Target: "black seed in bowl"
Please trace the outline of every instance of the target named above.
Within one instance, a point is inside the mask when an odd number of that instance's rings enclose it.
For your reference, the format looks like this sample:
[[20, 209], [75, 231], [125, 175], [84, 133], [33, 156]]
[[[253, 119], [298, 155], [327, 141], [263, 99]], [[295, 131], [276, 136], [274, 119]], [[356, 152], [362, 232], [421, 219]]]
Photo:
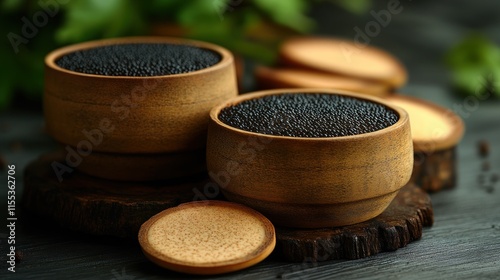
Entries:
[[207, 49], [186, 45], [159, 43], [130, 43], [128, 44], [117, 44], [97, 47], [74, 52], [64, 55], [55, 61], [58, 66], [72, 71], [89, 74], [112, 76], [154, 76], [178, 74], [191, 72], [207, 68], [216, 64], [221, 60], [221, 56], [217, 53]]
[[221, 110], [218, 117], [222, 122], [230, 126], [244, 130], [257, 133], [282, 136], [318, 138], [316, 137], [334, 137], [356, 135], [376, 131], [391, 126], [399, 120], [398, 114], [393, 110], [381, 104], [341, 95], [316, 93], [308, 94], [301, 93], [295, 94], [286, 94], [286, 93], [247, 100]]

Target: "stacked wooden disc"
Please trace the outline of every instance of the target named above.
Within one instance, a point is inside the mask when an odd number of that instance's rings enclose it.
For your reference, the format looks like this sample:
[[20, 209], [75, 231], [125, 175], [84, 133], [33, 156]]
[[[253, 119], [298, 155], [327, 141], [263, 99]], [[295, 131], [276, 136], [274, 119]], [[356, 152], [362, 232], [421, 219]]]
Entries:
[[390, 54], [377, 48], [365, 45], [358, 45], [354, 42], [330, 38], [308, 37], [299, 37], [286, 40], [281, 47], [279, 64], [276, 68], [258, 67], [255, 73], [257, 82], [261, 88], [285, 88], [306, 87], [329, 88], [353, 91], [378, 96], [384, 96], [390, 94], [395, 89], [403, 85], [407, 79], [407, 72], [400, 62]]
[[392, 95], [385, 98], [389, 102], [401, 107], [407, 111], [410, 116], [410, 119], [414, 149], [414, 164], [413, 173], [410, 181], [427, 191], [434, 192], [444, 189], [454, 187], [456, 183], [456, 146], [459, 142], [464, 132], [464, 125], [462, 120], [450, 110], [424, 100], [412, 97], [400, 95]]
[[460, 118], [452, 112], [430, 102], [395, 94], [396, 90], [405, 84], [407, 77], [407, 72], [402, 64], [392, 55], [380, 49], [350, 41], [332, 38], [306, 37], [291, 38], [284, 42], [280, 50], [280, 58], [277, 67], [270, 67], [258, 66], [255, 71], [255, 77], [259, 87], [263, 89], [286, 88], [327, 88], [351, 91], [384, 98], [408, 111], [412, 128], [415, 161], [411, 180], [425, 190], [433, 192], [454, 186], [456, 177], [455, 148], [463, 135], [464, 125]]

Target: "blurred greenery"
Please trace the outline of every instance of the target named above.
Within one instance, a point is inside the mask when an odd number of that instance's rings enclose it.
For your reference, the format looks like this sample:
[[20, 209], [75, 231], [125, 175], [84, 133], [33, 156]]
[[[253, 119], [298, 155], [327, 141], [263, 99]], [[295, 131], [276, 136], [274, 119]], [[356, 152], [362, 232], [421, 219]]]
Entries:
[[459, 93], [468, 96], [480, 96], [485, 92], [492, 93], [493, 96], [500, 97], [500, 48], [479, 34], [473, 34], [468, 36], [460, 43], [450, 50], [446, 57], [446, 62], [452, 73], [453, 82]]
[[[287, 36], [312, 31], [315, 22], [306, 15], [311, 2], [319, 2], [324, 0], [309, 1], [305, 0], [154, 0], [146, 1], [116, 0], [3, 0], [0, 12], [0, 32], [7, 35], [0, 47], [3, 65], [0, 71], [0, 109], [5, 108], [10, 104], [15, 93], [21, 93], [25, 99], [39, 101], [43, 91], [43, 59], [48, 52], [60, 46], [85, 41], [104, 38], [138, 35], [154, 35], [179, 36], [208, 41], [222, 45], [240, 55], [264, 63], [272, 63], [275, 59], [279, 42]], [[354, 13], [360, 13], [369, 9], [371, 0], [328, 0]]]

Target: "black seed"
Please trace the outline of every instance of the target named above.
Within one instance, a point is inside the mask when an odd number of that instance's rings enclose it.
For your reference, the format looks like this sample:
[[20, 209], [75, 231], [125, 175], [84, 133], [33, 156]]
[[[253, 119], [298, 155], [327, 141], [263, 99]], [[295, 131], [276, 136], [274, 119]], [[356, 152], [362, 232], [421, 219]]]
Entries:
[[200, 70], [217, 64], [221, 59], [220, 55], [210, 50], [192, 46], [160, 43], [138, 43], [134, 44], [120, 44], [104, 46], [83, 50], [67, 54], [56, 60], [56, 64], [61, 67], [72, 71], [90, 74], [110, 76], [156, 76], [186, 73]]
[[299, 94], [286, 94], [272, 95], [245, 101], [230, 107], [224, 108], [218, 116], [221, 121], [231, 126], [248, 131], [265, 134], [284, 136], [317, 138], [318, 137], [331, 137], [346, 136], [373, 132], [390, 126], [396, 123], [399, 118], [396, 112], [380, 104], [340, 95], [315, 93], [311, 94], [297, 93]]
[[487, 157], [489, 155], [489, 151], [490, 149], [488, 141], [484, 140], [482, 140], [478, 142], [478, 149], [479, 155], [483, 157]]

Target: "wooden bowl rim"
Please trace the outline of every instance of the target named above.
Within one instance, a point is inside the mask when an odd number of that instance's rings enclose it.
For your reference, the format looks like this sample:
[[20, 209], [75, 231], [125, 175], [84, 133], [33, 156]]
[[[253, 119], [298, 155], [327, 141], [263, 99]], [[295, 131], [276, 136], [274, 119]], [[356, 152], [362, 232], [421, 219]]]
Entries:
[[[459, 143], [465, 131], [465, 126], [463, 120], [451, 110], [426, 100], [411, 96], [398, 94], [393, 95], [384, 97], [382, 98], [389, 100], [399, 99], [408, 101], [413, 103], [419, 105], [426, 107], [436, 112], [441, 114], [447, 121], [455, 126], [450, 135], [442, 140], [432, 140], [414, 141], [414, 150], [421, 152], [432, 152], [437, 150], [441, 150], [453, 147]], [[393, 105], [399, 107], [399, 106], [395, 104]]]
[[[209, 200], [205, 201], [194, 201], [181, 204], [176, 207], [167, 209], [157, 214], [152, 217], [142, 225], [138, 234], [138, 239], [142, 250], [146, 257], [153, 262], [158, 265], [165, 268], [180, 272], [203, 275], [208, 275], [225, 273], [247, 268], [261, 261], [271, 254], [275, 247], [276, 243], [276, 235], [274, 225], [261, 213], [249, 207], [238, 203], [214, 200]], [[189, 208], [200, 207], [215, 206], [213, 205], [227, 208], [226, 210], [230, 211], [236, 209], [244, 212], [258, 219], [262, 224], [266, 236], [264, 241], [260, 246], [261, 250], [257, 251], [253, 254], [232, 260], [207, 264], [198, 264], [178, 261], [162, 254], [149, 244], [148, 235], [150, 227], [160, 219], [169, 214]]]
[[[272, 139], [282, 139], [292, 141], [303, 141], [328, 142], [333, 141], [338, 142], [359, 140], [372, 138], [401, 128], [409, 122], [409, 118], [407, 112], [402, 108], [393, 105], [381, 98], [376, 97], [344, 90], [340, 90], [320, 88], [286, 88], [284, 89], [278, 89], [259, 91], [243, 94], [225, 101], [212, 109], [210, 113], [210, 119], [218, 125], [230, 131], [247, 136], [260, 137], [264, 137]], [[308, 94], [330, 94], [346, 96], [383, 105], [397, 113], [399, 118], [395, 124], [382, 129], [367, 133], [353, 135], [332, 137], [299, 137], [272, 135], [248, 131], [231, 126], [221, 121], [218, 117], [221, 110], [227, 107], [233, 106], [247, 100], [273, 95], [290, 94], [297, 94], [301, 93]]]
[[[226, 67], [233, 63], [233, 57], [230, 51], [218, 45], [202, 41], [181, 38], [154, 36], [137, 36], [133, 37], [126, 37], [105, 39], [83, 42], [59, 48], [50, 52], [45, 58], [45, 65], [53, 70], [77, 76], [88, 77], [99, 79], [156, 79], [161, 78], [166, 79], [184, 77], [195, 75], [199, 75]], [[165, 75], [149, 76], [112, 76], [93, 74], [83, 73], [69, 70], [60, 66], [55, 63], [56, 60], [65, 55], [78, 51], [104, 46], [122, 44], [127, 44], [130, 43], [164, 43], [182, 45], [187, 45], [209, 50], [219, 54], [221, 57], [220, 61], [213, 65], [199, 70], [185, 73]]]

